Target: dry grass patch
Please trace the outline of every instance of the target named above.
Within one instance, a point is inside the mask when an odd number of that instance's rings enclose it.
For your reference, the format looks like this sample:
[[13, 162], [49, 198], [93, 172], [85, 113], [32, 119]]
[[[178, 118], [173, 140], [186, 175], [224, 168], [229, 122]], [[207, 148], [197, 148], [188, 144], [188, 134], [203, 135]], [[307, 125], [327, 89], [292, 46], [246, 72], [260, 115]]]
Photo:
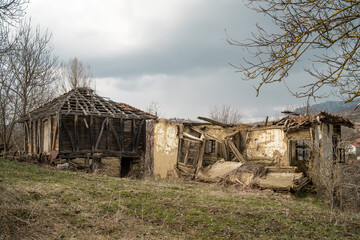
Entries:
[[82, 173], [74, 173], [42, 168], [36, 166], [4, 160], [0, 160], [0, 239], [175, 239], [275, 239], [287, 239], [291, 238], [304, 239], [358, 239], [360, 235], [360, 215], [332, 210], [319, 202], [304, 198], [298, 199], [289, 195], [275, 194], [268, 191], [242, 190], [192, 182], [171, 182], [123, 179]]

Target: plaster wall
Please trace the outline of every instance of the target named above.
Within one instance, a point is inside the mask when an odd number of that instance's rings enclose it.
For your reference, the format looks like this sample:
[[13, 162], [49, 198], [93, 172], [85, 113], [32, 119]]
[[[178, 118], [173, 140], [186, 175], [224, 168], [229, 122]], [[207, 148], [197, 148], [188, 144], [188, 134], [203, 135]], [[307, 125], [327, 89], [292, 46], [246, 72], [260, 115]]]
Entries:
[[178, 134], [178, 126], [174, 124], [168, 123], [165, 119], [161, 119], [155, 123], [154, 130], [154, 174], [156, 179], [162, 179], [177, 178], [176, 169], [177, 160], [178, 156], [178, 147], [179, 143]]
[[282, 166], [288, 165], [288, 158], [287, 149], [288, 151], [287, 140], [284, 131], [281, 129], [277, 129], [265, 129], [253, 130], [248, 132], [246, 138], [246, 148], [247, 158], [250, 160], [258, 160], [274, 162], [274, 161]]

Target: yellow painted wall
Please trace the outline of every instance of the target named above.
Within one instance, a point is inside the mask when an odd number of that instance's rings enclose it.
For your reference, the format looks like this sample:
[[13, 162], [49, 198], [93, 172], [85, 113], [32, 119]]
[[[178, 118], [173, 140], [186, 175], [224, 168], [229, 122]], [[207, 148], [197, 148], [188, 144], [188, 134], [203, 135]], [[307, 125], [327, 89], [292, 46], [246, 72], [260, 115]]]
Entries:
[[155, 123], [154, 130], [154, 174], [156, 179], [162, 179], [177, 178], [176, 167], [178, 155], [178, 147], [179, 143], [178, 132], [178, 126], [174, 124], [168, 123], [165, 119], [161, 119]]

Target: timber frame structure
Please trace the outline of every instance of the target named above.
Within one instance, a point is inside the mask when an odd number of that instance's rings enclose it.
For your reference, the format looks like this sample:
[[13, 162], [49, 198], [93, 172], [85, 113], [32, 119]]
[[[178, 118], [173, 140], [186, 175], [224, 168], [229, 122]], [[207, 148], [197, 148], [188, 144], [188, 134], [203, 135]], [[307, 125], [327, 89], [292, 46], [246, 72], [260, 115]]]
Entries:
[[146, 120], [156, 118], [149, 114], [125, 104], [115, 102], [97, 95], [93, 90], [85, 88], [75, 88], [22, 117], [19, 121], [23, 123], [25, 132], [25, 152], [33, 155], [44, 153], [48, 156], [51, 151], [55, 151], [59, 158], [69, 159], [78, 158], [98, 158], [112, 156], [122, 158], [143, 158], [146, 146]]

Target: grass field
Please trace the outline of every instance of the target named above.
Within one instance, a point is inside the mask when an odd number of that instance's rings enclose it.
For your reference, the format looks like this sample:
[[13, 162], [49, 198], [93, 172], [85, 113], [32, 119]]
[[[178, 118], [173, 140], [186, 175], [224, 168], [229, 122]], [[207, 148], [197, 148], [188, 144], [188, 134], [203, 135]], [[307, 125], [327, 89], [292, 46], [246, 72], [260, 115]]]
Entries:
[[316, 199], [309, 197], [297, 198], [287, 194], [275, 194], [269, 191], [248, 190], [191, 182], [173, 182], [123, 179], [90, 174], [61, 171], [0, 159], [0, 239], [169, 239], [360, 239], [360, 214], [342, 212], [330, 209]]

